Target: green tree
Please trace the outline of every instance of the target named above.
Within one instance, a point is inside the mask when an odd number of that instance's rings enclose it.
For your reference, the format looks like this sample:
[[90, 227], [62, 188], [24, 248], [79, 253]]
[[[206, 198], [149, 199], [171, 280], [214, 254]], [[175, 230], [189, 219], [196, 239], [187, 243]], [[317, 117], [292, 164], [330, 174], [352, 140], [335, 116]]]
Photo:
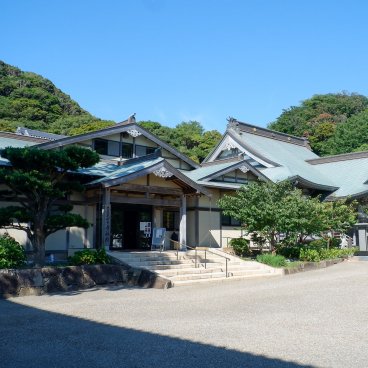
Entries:
[[71, 213], [72, 206], [66, 205], [58, 205], [57, 201], [62, 199], [74, 191], [83, 191], [83, 186], [75, 176], [68, 176], [69, 172], [77, 170], [81, 167], [89, 167], [99, 162], [99, 155], [92, 151], [78, 146], [70, 146], [60, 150], [45, 150], [34, 148], [13, 148], [9, 147], [1, 150], [1, 156], [9, 160], [11, 167], [0, 169], [0, 179], [9, 189], [8, 196], [12, 196], [19, 204], [18, 206], [11, 206], [0, 209], [0, 227], [5, 228], [11, 228], [25, 231], [32, 243], [35, 254], [35, 262], [38, 266], [43, 264], [45, 256], [45, 241], [47, 236], [66, 227], [74, 226], [88, 228], [88, 222], [79, 215]]
[[329, 149], [332, 154], [337, 154], [346, 153], [358, 150], [361, 146], [364, 150], [364, 145], [368, 143], [368, 109], [360, 113], [351, 117], [343, 124], [337, 126], [336, 131], [333, 137], [329, 143]]
[[331, 143], [335, 135], [340, 128], [348, 123], [349, 119], [365, 111], [368, 107], [368, 98], [359, 94], [339, 93], [335, 94], [315, 95], [312, 98], [302, 101], [300, 106], [294, 106], [283, 111], [281, 115], [273, 122], [269, 126], [270, 129], [298, 136], [304, 136], [309, 139], [312, 148], [316, 153], [324, 155], [333, 153], [336, 151]]
[[323, 204], [323, 210], [320, 217], [323, 228], [323, 236], [327, 241], [328, 248], [331, 241], [331, 237], [333, 232], [337, 232], [344, 233], [349, 229], [356, 223], [357, 217], [357, 201], [341, 200], [335, 200], [337, 201], [325, 202]]
[[201, 162], [217, 144], [221, 138], [221, 134], [215, 130], [209, 131], [205, 131], [201, 124], [195, 121], [183, 122], [177, 125], [173, 128], [166, 127], [157, 122], [147, 121], [138, 123], [143, 127], [184, 154], [188, 156], [193, 160], [197, 162]]
[[317, 235], [327, 231], [345, 231], [355, 223], [356, 215], [355, 204], [344, 201], [326, 202], [321, 203], [318, 197], [313, 198], [303, 195], [302, 191], [292, 186], [290, 182], [268, 183], [255, 182], [241, 187], [234, 196], [226, 195], [219, 200], [219, 205], [225, 214], [235, 218], [241, 222], [248, 233], [256, 233], [267, 240], [273, 250], [282, 233], [285, 243], [303, 243], [308, 236]]
[[232, 217], [240, 221], [243, 225], [248, 233], [256, 233], [267, 240], [273, 250], [279, 234], [285, 231], [289, 232], [293, 230], [287, 218], [285, 217], [286, 213], [290, 214], [290, 208], [287, 207], [287, 200], [293, 189], [289, 182], [275, 183], [270, 182], [264, 183], [254, 182], [240, 188], [235, 195], [226, 195], [219, 200], [219, 205], [224, 214]]

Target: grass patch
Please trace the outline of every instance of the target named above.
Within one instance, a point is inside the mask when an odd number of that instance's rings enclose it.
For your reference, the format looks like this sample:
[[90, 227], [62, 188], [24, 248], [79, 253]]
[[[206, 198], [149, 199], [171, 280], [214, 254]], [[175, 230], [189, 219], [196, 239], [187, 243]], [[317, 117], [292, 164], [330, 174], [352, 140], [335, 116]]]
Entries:
[[287, 266], [287, 262], [285, 257], [280, 255], [266, 254], [261, 254], [257, 256], [256, 260], [261, 263], [266, 264], [272, 267], [285, 267]]

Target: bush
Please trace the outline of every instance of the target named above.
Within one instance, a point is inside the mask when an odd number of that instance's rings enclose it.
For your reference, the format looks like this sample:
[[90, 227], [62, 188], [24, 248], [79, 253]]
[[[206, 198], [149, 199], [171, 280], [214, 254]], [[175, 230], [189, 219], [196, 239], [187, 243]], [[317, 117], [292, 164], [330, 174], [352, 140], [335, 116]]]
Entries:
[[285, 257], [281, 255], [265, 254], [261, 254], [256, 257], [258, 262], [266, 264], [273, 267], [285, 267], [287, 264]]
[[0, 268], [17, 268], [21, 267], [25, 264], [26, 260], [25, 250], [16, 240], [9, 236], [10, 235], [4, 234], [6, 235], [0, 236]]
[[[321, 238], [313, 241], [308, 244], [308, 247], [311, 248], [317, 249], [324, 248], [326, 249], [327, 247], [327, 239], [325, 239]], [[341, 239], [335, 238], [330, 238], [330, 248], [338, 248], [340, 247]]]
[[298, 259], [299, 259], [300, 255], [300, 251], [304, 246], [303, 244], [289, 245], [285, 245], [281, 244], [276, 247], [276, 254], [281, 255], [287, 258]]
[[305, 261], [313, 262], [317, 262], [322, 260], [326, 260], [339, 258], [343, 258], [354, 255], [356, 248], [344, 248], [346, 249], [333, 248], [327, 249], [323, 248], [318, 249], [301, 249], [300, 256], [300, 260]]
[[69, 257], [69, 263], [72, 265], [79, 265], [104, 264], [109, 263], [109, 258], [106, 253], [105, 249], [91, 250], [93, 249], [83, 249], [85, 250], [75, 252], [75, 254], [71, 257]]
[[233, 249], [236, 255], [239, 256], [244, 257], [249, 256], [251, 255], [251, 251], [249, 247], [249, 240], [247, 239], [241, 238], [231, 239], [230, 245]]
[[315, 249], [302, 249], [304, 248], [300, 249], [300, 260], [304, 261], [313, 262], [318, 262], [321, 260], [319, 251]]

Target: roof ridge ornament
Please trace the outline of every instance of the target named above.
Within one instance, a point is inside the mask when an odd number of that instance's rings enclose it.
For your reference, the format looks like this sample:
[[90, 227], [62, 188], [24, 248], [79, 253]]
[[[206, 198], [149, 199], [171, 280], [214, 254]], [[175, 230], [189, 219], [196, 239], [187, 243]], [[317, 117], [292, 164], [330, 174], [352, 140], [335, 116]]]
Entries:
[[229, 116], [226, 120], [228, 121], [227, 128], [227, 129], [231, 129], [237, 131], [239, 131], [239, 125], [238, 121], [234, 118]]
[[173, 173], [172, 173], [164, 167], [161, 167], [161, 168], [154, 171], [153, 172], [154, 175], [161, 178], [168, 178], [173, 176]]
[[140, 132], [136, 129], [131, 129], [127, 130], [127, 133], [134, 138], [139, 136], [143, 133]]
[[239, 170], [243, 173], [247, 173], [250, 169], [245, 165], [243, 165], [239, 167]]

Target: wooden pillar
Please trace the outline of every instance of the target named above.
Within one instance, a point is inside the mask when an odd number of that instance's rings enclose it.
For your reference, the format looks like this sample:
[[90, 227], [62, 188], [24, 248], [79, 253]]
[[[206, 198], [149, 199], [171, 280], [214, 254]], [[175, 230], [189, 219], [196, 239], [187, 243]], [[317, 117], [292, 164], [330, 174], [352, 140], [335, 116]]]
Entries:
[[185, 251], [186, 251], [187, 240], [186, 239], [186, 230], [187, 232], [186, 225], [186, 216], [187, 218], [186, 211], [186, 207], [187, 209], [186, 202], [186, 196], [182, 195], [181, 199], [180, 216], [179, 234], [180, 238], [179, 237], [180, 246], [180, 250]]
[[110, 247], [111, 235], [111, 211], [110, 194], [110, 190], [109, 188], [105, 188], [103, 193], [102, 214], [102, 246], [108, 251]]

